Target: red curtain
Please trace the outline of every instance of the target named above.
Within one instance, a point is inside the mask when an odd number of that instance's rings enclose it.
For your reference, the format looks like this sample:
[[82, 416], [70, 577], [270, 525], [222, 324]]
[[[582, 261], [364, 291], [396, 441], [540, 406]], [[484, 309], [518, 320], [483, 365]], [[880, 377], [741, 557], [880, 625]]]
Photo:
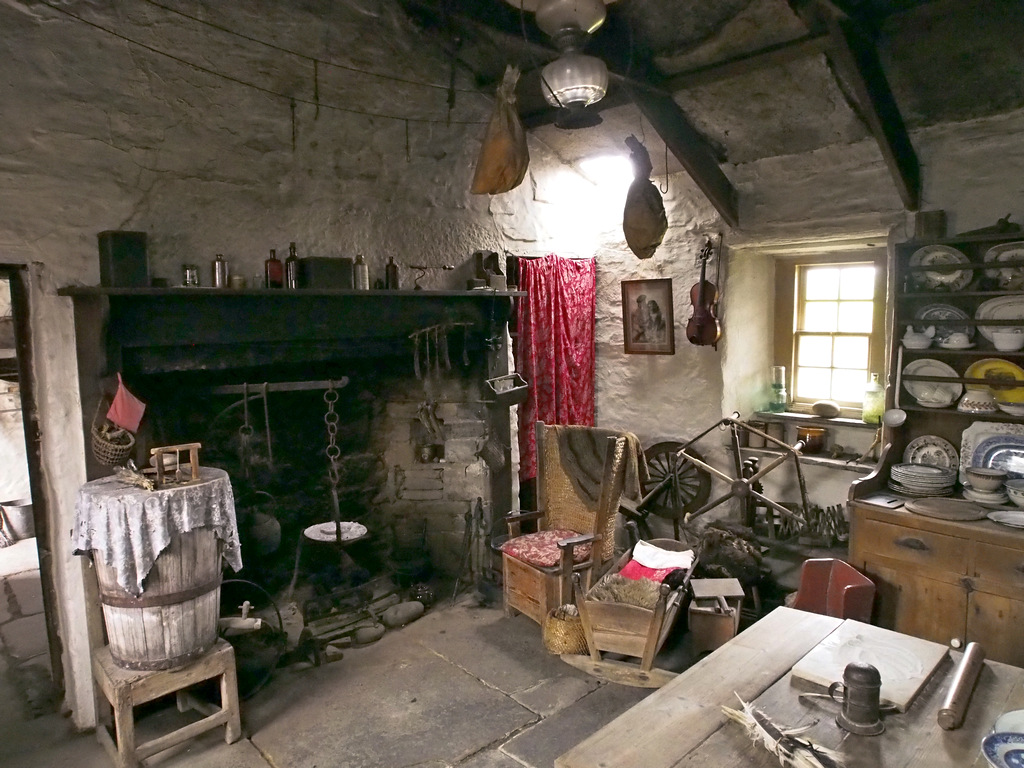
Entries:
[[519, 412], [520, 476], [523, 481], [536, 477], [537, 463], [534, 426], [537, 420], [552, 424], [594, 426], [594, 412], [596, 267], [593, 259], [570, 259], [549, 255], [538, 259], [520, 259], [519, 264], [519, 288], [528, 294], [520, 301], [518, 311], [516, 360], [517, 368], [528, 383], [528, 397]]

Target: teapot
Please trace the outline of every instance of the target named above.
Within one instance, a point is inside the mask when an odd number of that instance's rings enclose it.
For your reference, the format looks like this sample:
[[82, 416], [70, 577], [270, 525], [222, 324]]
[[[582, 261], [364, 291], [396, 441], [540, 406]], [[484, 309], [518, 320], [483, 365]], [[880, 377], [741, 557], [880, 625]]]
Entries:
[[924, 349], [930, 346], [935, 335], [935, 326], [929, 326], [922, 332], [915, 332], [913, 326], [908, 325], [906, 332], [902, 339], [904, 346], [909, 349]]

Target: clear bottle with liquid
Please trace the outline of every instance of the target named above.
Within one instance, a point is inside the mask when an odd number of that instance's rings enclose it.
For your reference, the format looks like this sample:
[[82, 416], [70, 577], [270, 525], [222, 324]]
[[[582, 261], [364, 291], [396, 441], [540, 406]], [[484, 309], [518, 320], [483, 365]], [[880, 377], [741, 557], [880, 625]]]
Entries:
[[284, 266], [282, 261], [276, 256], [276, 249], [271, 249], [269, 258], [265, 260], [265, 287], [270, 288], [282, 288], [284, 283]]
[[289, 246], [289, 254], [284, 264], [285, 287], [289, 289], [298, 289], [298, 259], [296, 251], [296, 242], [291, 242]]
[[368, 266], [363, 256], [359, 253], [354, 264], [354, 286], [356, 290], [369, 290], [369, 279]]

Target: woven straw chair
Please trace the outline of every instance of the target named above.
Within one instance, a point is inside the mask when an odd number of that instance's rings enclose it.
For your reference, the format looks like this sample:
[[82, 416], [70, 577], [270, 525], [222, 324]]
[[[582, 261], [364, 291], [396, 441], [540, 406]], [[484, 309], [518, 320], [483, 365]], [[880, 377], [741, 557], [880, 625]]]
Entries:
[[[623, 437], [607, 437], [599, 496], [596, 501], [589, 501], [582, 496], [564, 467], [556, 434], [559, 429], [588, 429], [584, 427], [554, 427], [538, 422], [536, 426], [538, 461], [537, 486], [538, 511], [514, 513], [508, 517], [510, 538], [503, 546], [504, 607], [507, 616], [522, 612], [541, 624], [551, 609], [572, 601], [572, 575], [580, 574], [582, 582], [588, 586], [595, 575], [600, 576], [613, 561], [616, 516], [625, 481], [627, 461], [627, 440]], [[532, 520], [538, 521], [538, 533], [521, 534], [521, 523]]]

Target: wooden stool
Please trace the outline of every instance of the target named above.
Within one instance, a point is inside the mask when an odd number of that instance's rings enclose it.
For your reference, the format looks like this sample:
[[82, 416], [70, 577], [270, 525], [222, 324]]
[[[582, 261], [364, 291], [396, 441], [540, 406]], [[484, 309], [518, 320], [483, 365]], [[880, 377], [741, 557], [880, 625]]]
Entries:
[[[226, 725], [225, 742], [231, 744], [242, 738], [235, 661], [232, 645], [219, 639], [212, 648], [187, 666], [167, 671], [139, 671], [124, 669], [115, 665], [108, 645], [94, 652], [92, 660], [93, 677], [113, 709], [114, 733], [109, 730], [109, 714], [97, 726], [97, 738], [106, 749], [118, 768], [138, 768], [144, 759], [221, 725]], [[155, 739], [136, 745], [133, 707], [176, 692], [178, 709], [183, 712], [190, 708], [198, 710], [207, 717]], [[183, 689], [219, 676], [221, 707], [198, 700]]]
[[716, 649], [735, 636], [739, 626], [740, 614], [744, 593], [740, 582], [734, 578], [723, 578], [719, 579], [691, 579], [693, 598], [689, 608], [689, 628], [691, 633], [695, 652], [699, 653]]

